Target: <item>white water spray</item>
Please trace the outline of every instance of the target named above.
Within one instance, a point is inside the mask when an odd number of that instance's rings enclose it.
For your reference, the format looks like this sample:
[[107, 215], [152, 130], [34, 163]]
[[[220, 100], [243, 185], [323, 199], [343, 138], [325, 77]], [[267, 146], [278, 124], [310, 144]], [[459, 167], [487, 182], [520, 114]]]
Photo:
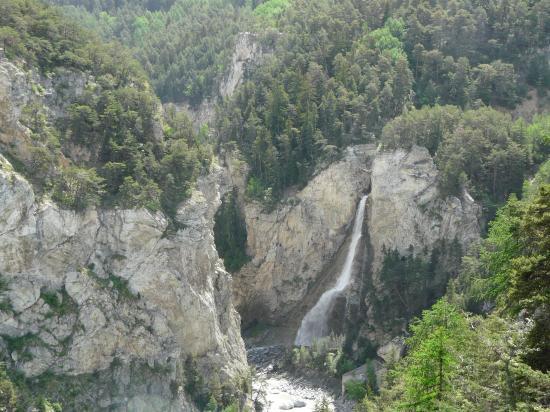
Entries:
[[314, 340], [329, 335], [328, 319], [330, 312], [339, 293], [343, 291], [351, 281], [352, 269], [357, 247], [362, 234], [362, 225], [366, 201], [369, 196], [363, 196], [357, 209], [354, 224], [351, 241], [344, 265], [335, 286], [323, 293], [316, 304], [306, 315], [303, 319], [295, 340], [295, 345], [300, 346], [308, 346], [312, 344]]

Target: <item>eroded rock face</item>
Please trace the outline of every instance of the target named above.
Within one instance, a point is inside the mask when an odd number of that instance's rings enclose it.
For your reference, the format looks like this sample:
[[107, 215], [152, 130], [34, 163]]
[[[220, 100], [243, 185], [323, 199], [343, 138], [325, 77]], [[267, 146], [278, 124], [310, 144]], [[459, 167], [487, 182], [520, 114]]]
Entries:
[[275, 211], [265, 212], [259, 203], [246, 203], [244, 208], [248, 237], [248, 253], [253, 259], [235, 275], [235, 288], [236, 302], [242, 315], [249, 321], [257, 319], [275, 323], [283, 321], [301, 305], [309, 290], [319, 279], [324, 267], [332, 258], [344, 241], [348, 227], [352, 222], [358, 200], [368, 190], [370, 182], [368, 162], [375, 150], [373, 146], [364, 145], [351, 148], [346, 151], [342, 160], [335, 163], [315, 176], [304, 189], [289, 197]]
[[[64, 116], [66, 107], [78, 97], [82, 95], [87, 87], [91, 87], [95, 84], [92, 76], [88, 76], [83, 73], [64, 68], [58, 68], [47, 77], [41, 75], [33, 71], [23, 69], [21, 66], [5, 58], [0, 58], [0, 144], [4, 149], [4, 154], [10, 154], [27, 164], [32, 158], [32, 137], [30, 131], [23, 123], [24, 111], [33, 104], [40, 108], [49, 119], [53, 119]], [[80, 157], [88, 158], [90, 154], [83, 148], [76, 148], [75, 158]]]
[[243, 80], [247, 64], [258, 63], [262, 57], [263, 51], [259, 43], [256, 39], [254, 34], [249, 32], [243, 32], [238, 35], [229, 71], [221, 83], [219, 89], [220, 96], [224, 98], [232, 95], [238, 86]]
[[254, 33], [246, 32], [242, 32], [237, 35], [234, 52], [227, 71], [219, 83], [217, 89], [213, 93], [213, 97], [205, 99], [197, 105], [193, 105], [188, 102], [168, 103], [165, 105], [165, 109], [173, 108], [177, 111], [183, 111], [188, 115], [194, 126], [198, 131], [202, 125], [209, 124], [213, 121], [216, 111], [216, 103], [221, 99], [230, 98], [240, 84], [242, 84], [247, 68], [260, 63], [266, 53], [261, 46]]
[[452, 242], [455, 238], [462, 246], [467, 246], [473, 241], [479, 239], [480, 227], [479, 221], [481, 209], [469, 196], [464, 196], [460, 199], [452, 196], [442, 199], [437, 188], [438, 172], [427, 149], [416, 146], [409, 151], [401, 150], [380, 153], [374, 158], [372, 168], [372, 190], [369, 198], [368, 215], [368, 230], [374, 255], [372, 269], [375, 274], [378, 270], [383, 257], [382, 250], [384, 245], [387, 249], [397, 249], [401, 254], [405, 254], [411, 245], [418, 251], [426, 248], [431, 249], [436, 242], [443, 239]]
[[[223, 382], [246, 370], [245, 350], [240, 334], [240, 319], [231, 301], [232, 282], [216, 252], [213, 237], [213, 216], [220, 203], [220, 191], [224, 191], [222, 170], [218, 167], [198, 182], [198, 188], [179, 210], [178, 219], [184, 227], [171, 237], [165, 235], [168, 222], [162, 214], [142, 210], [91, 210], [81, 213], [61, 209], [49, 201], [37, 202], [30, 184], [13, 170], [7, 161], [0, 157], [0, 273], [7, 286], [2, 293], [3, 309], [0, 313], [0, 333], [4, 338], [4, 347], [13, 364], [28, 377], [38, 376], [47, 371], [59, 376], [81, 376], [101, 372], [106, 375], [111, 371], [109, 385], [119, 385], [120, 390], [109, 388], [101, 391], [101, 381], [97, 382], [97, 403], [106, 408], [110, 405], [136, 403], [143, 410], [184, 410], [182, 397], [169, 388], [182, 382], [182, 364], [189, 354], [197, 358], [200, 370], [207, 377], [216, 370]], [[136, 369], [128, 365], [144, 365], [153, 380], [157, 379], [157, 391], [142, 393], [130, 384]], [[155, 403], [148, 405], [148, 399], [162, 400], [169, 408], [158, 409]], [[12, 344], [17, 338], [22, 345]]]

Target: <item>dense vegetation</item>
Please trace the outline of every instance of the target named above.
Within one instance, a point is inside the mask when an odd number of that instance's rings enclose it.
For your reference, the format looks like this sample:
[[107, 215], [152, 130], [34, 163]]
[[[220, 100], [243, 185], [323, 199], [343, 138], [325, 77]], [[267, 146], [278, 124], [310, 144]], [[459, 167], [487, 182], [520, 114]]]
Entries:
[[[159, 104], [138, 64], [123, 47], [115, 43], [104, 44], [96, 37], [67, 22], [59, 12], [34, 0], [7, 0], [0, 5], [0, 35], [6, 48], [6, 55], [11, 58], [22, 58], [29, 67], [38, 66], [44, 74], [52, 73], [61, 77], [66, 69], [81, 71], [91, 75], [82, 94], [68, 102], [64, 115], [54, 119], [42, 104], [32, 101], [24, 109], [21, 121], [31, 130], [31, 159], [23, 164], [22, 171], [28, 174], [41, 191], [52, 192], [53, 198], [64, 206], [80, 210], [99, 203], [129, 207], [145, 206], [152, 210], [163, 209], [173, 214], [178, 203], [185, 198], [201, 167], [208, 165], [210, 155], [184, 115], [169, 111], [163, 120], [159, 114]], [[6, 147], [7, 153], [17, 158], [17, 153]], [[61, 86], [56, 91], [62, 95], [63, 91]]]
[[[475, 109], [484, 105], [497, 105], [511, 108], [520, 101], [529, 87], [537, 89], [542, 97], [550, 85], [550, 70], [542, 49], [549, 39], [547, 2], [517, 0], [513, 2], [477, 3], [461, 1], [448, 8], [447, 3], [420, 1], [413, 2], [295, 1], [275, 22], [276, 31], [264, 31], [264, 43], [274, 48], [274, 53], [259, 69], [254, 71], [233, 99], [223, 109], [217, 123], [221, 141], [236, 141], [251, 165], [249, 192], [260, 199], [278, 198], [287, 186], [304, 184], [318, 166], [337, 157], [340, 149], [350, 144], [371, 141], [379, 136], [384, 125], [410, 107], [439, 103], [450, 103], [464, 109]], [[523, 176], [520, 172], [515, 182], [503, 182], [504, 188], [492, 187], [491, 200], [501, 201]], [[450, 191], [456, 191], [456, 184], [467, 165], [461, 164], [449, 169], [447, 178]], [[479, 120], [473, 112], [465, 117], [471, 128], [480, 128]], [[507, 160], [525, 165], [521, 148], [514, 147], [516, 155]], [[502, 121], [495, 112], [480, 110], [478, 117]], [[504, 159], [493, 159], [493, 172], [507, 167]], [[481, 168], [491, 168], [489, 158], [483, 157]], [[516, 137], [504, 137], [501, 145], [505, 146]], [[495, 138], [486, 135], [485, 140], [503, 139], [502, 131]]]
[[[442, 195], [469, 195], [483, 204], [486, 218], [494, 218], [485, 239], [461, 260], [462, 251], [455, 243], [402, 255], [388, 249], [379, 275], [386, 293], [371, 297], [377, 318], [389, 319], [386, 332], [393, 334], [413, 316], [422, 316], [411, 323], [407, 357], [392, 366], [381, 389], [350, 384], [353, 398], [363, 398], [359, 411], [400, 410], [534, 410], [550, 407], [550, 307], [550, 221], [550, 114], [516, 120], [512, 109], [529, 98], [535, 110], [547, 103], [550, 77], [547, 49], [550, 42], [550, 3], [544, 0], [444, 1], [281, 0], [255, 1], [217, 0], [52, 0], [81, 25], [98, 32], [84, 31], [55, 9], [35, 0], [3, 0], [0, 4], [0, 43], [9, 59], [48, 78], [59, 79], [69, 72], [87, 78], [83, 93], [65, 102], [63, 115], [56, 117], [36, 98], [23, 109], [21, 120], [30, 130], [29, 159], [20, 156], [17, 147], [1, 147], [17, 169], [27, 175], [41, 194], [49, 195], [64, 207], [80, 210], [96, 205], [161, 209], [174, 217], [178, 204], [187, 196], [200, 172], [208, 167], [212, 155], [206, 130], [196, 133], [187, 117], [172, 107], [162, 112], [159, 99], [196, 105], [207, 99], [218, 100], [219, 85], [228, 68], [238, 32], [251, 30], [267, 53], [256, 69], [247, 73], [235, 95], [219, 103], [212, 136], [216, 144], [237, 147], [251, 167], [245, 195], [272, 207], [289, 187], [305, 185], [315, 171], [338, 158], [346, 146], [366, 142], [381, 143], [384, 150], [422, 145], [433, 155], [440, 174], [439, 183]], [[246, 232], [235, 191], [226, 196], [215, 218], [215, 243], [229, 270], [238, 270], [246, 261]], [[309, 349], [295, 349], [292, 361], [296, 367], [312, 367], [338, 376], [355, 366], [341, 341], [335, 351], [324, 342]], [[190, 359], [185, 388], [208, 411], [235, 404], [225, 392], [200, 380]], [[17, 401], [15, 389], [0, 369], [0, 400], [10, 406]], [[354, 359], [362, 362], [374, 353], [374, 347], [367, 347]], [[35, 95], [44, 97], [40, 85], [33, 84]], [[446, 296], [438, 301], [449, 281]], [[62, 86], [55, 91], [63, 98]], [[535, 178], [524, 183], [537, 170]]]
[[435, 158], [436, 164], [441, 173], [439, 182], [443, 194], [459, 195], [464, 188], [487, 208], [490, 216], [494, 214], [495, 208], [506, 200], [511, 193], [520, 194], [524, 178], [550, 155], [550, 115], [535, 116], [530, 125], [522, 119], [515, 121], [508, 115], [490, 108], [463, 111], [454, 106], [435, 106], [410, 111], [386, 124], [382, 133], [382, 143], [389, 148], [403, 147], [408, 148], [415, 144], [426, 147]]
[[64, 5], [65, 12], [79, 21], [86, 27], [95, 29], [106, 39], [116, 38], [132, 49], [148, 75], [159, 97], [164, 101], [185, 101], [194, 105], [199, 104], [203, 99], [216, 96], [220, 81], [226, 71], [234, 49], [236, 35], [244, 25], [243, 21], [250, 14], [249, 8], [241, 9], [238, 2], [229, 0], [176, 0], [160, 1], [152, 0], [135, 2], [131, 1], [116, 2], [108, 1], [53, 0], [50, 2]]
[[220, 207], [217, 212], [215, 218], [214, 231], [216, 248], [221, 258], [223, 258], [226, 269], [233, 272], [241, 268], [249, 259], [246, 253], [246, 248], [247, 236], [246, 225], [237, 201], [238, 194], [235, 187], [232, 191], [225, 196]]
[[[438, 242], [429, 253], [411, 248], [405, 255], [401, 255], [397, 250], [384, 250], [384, 258], [379, 274], [380, 281], [383, 286], [380, 293], [368, 293], [368, 298], [374, 307], [373, 316], [388, 333], [399, 334], [408, 320], [419, 315], [423, 309], [432, 305], [438, 298], [444, 294], [449, 280], [457, 275], [463, 251], [459, 242], [455, 240], [454, 242]], [[368, 286], [369, 291], [376, 288]]]
[[[523, 136], [509, 133], [511, 119], [499, 118], [498, 113], [482, 110], [476, 115], [474, 111], [484, 105], [512, 108], [525, 97], [528, 89], [538, 90], [538, 99], [544, 100], [550, 83], [550, 68], [543, 50], [550, 40], [550, 11], [547, 2], [519, 0], [484, 3], [462, 0], [449, 5], [445, 2], [330, 1], [279, 0], [244, 2], [225, 0], [176, 0], [168, 2], [119, 2], [62, 0], [68, 12], [109, 38], [118, 38], [134, 49], [162, 99], [197, 104], [207, 97], [216, 97], [219, 84], [227, 69], [237, 32], [251, 30], [257, 32], [265, 50], [272, 51], [261, 67], [247, 74], [246, 81], [234, 97], [221, 106], [216, 123], [219, 142], [235, 141], [251, 166], [248, 194], [269, 204], [278, 199], [287, 187], [305, 184], [317, 167], [334, 160], [345, 146], [379, 138], [386, 123], [410, 108], [438, 104], [451, 104], [467, 112], [444, 113], [450, 129], [463, 122], [468, 129], [453, 141], [457, 144], [468, 144], [484, 121], [500, 123], [495, 135], [485, 136], [481, 145], [496, 144], [497, 149], [483, 148], [483, 156], [469, 169], [471, 159], [455, 159], [452, 144], [445, 145], [448, 154], [441, 153], [438, 162], [445, 174], [442, 185], [447, 193], [456, 193], [466, 182], [473, 197], [484, 201], [490, 216], [510, 192], [516, 192], [524, 177], [523, 169], [531, 167]], [[405, 124], [407, 131], [412, 133], [414, 125]]]
[[[0, 410], [8, 412], [23, 410], [24, 406], [32, 407], [32, 410], [43, 412], [61, 412], [63, 407], [58, 403], [53, 403], [42, 397], [35, 399], [22, 399], [17, 386], [8, 376], [3, 365], [0, 365]], [[24, 402], [20, 402], [21, 399]]]

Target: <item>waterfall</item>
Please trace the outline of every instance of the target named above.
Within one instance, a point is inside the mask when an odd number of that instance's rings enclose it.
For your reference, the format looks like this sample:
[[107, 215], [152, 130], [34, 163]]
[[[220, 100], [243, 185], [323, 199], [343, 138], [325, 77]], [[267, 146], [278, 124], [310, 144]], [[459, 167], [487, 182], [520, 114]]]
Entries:
[[338, 278], [335, 286], [323, 293], [319, 300], [303, 319], [295, 340], [295, 345], [300, 346], [308, 346], [312, 344], [314, 340], [329, 335], [328, 319], [330, 312], [339, 293], [343, 291], [351, 281], [353, 264], [358, 244], [362, 234], [362, 226], [365, 206], [368, 195], [362, 197], [357, 209], [353, 229], [351, 241], [344, 265]]

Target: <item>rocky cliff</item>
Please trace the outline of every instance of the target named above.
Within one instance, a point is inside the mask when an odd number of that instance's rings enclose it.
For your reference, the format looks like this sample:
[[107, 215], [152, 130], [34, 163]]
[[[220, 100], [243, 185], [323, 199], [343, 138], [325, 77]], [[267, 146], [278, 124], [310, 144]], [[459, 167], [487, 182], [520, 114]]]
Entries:
[[195, 106], [189, 104], [185, 102], [175, 104], [171, 103], [166, 104], [165, 107], [173, 106], [178, 111], [183, 110], [189, 117], [197, 130], [204, 124], [210, 124], [214, 118], [218, 99], [223, 99], [231, 97], [237, 88], [243, 81], [247, 70], [251, 69], [252, 65], [259, 64], [266, 53], [261, 46], [254, 33], [246, 32], [242, 32], [237, 36], [234, 50], [227, 71], [219, 83], [218, 87], [211, 98], [203, 100], [199, 105]]
[[[225, 271], [214, 247], [212, 228], [213, 215], [219, 202], [219, 170], [202, 179], [190, 199], [179, 208], [178, 221], [185, 227], [172, 236], [166, 236], [167, 222], [163, 215], [142, 210], [90, 210], [80, 213], [60, 209], [49, 201], [37, 202], [30, 184], [12, 170], [11, 165], [2, 157], [0, 172], [0, 271], [2, 275], [2, 310], [0, 314], [0, 333], [3, 350], [13, 366], [30, 379], [47, 373], [60, 377], [80, 377], [109, 370], [116, 387], [102, 387], [97, 381], [98, 392], [92, 396], [96, 404], [103, 406], [143, 403], [143, 410], [167, 410], [155, 403], [161, 400], [173, 410], [185, 410], [177, 385], [182, 383], [184, 361], [189, 355], [196, 358], [201, 372], [208, 377], [216, 370], [223, 381], [228, 381], [246, 370], [244, 346], [240, 336], [240, 319], [231, 302], [231, 278]], [[155, 384], [151, 386], [134, 382], [139, 376], [143, 368]], [[91, 401], [87, 392], [75, 400], [75, 404]]]
[[416, 146], [409, 151], [401, 150], [379, 153], [374, 157], [372, 165], [371, 184], [372, 189], [370, 194], [367, 221], [368, 232], [373, 251], [372, 270], [376, 274], [383, 259], [382, 248], [396, 249], [402, 254], [406, 253], [411, 244], [415, 250], [431, 249], [437, 241], [444, 239], [451, 241], [455, 239], [465, 247], [479, 238], [480, 228], [479, 221], [481, 209], [466, 192], [462, 198], [452, 197], [442, 198], [437, 187], [438, 172], [427, 149]]
[[[377, 153], [372, 162], [371, 190], [367, 207], [364, 228], [367, 241], [362, 268], [357, 277], [354, 289], [348, 293], [347, 308], [348, 331], [360, 340], [371, 342], [374, 346], [385, 343], [403, 332], [408, 320], [430, 305], [445, 292], [448, 280], [456, 273], [462, 255], [471, 243], [479, 239], [480, 231], [481, 208], [465, 191], [461, 198], [451, 196], [443, 198], [438, 189], [438, 172], [427, 149], [415, 146], [410, 151], [400, 150]], [[391, 256], [400, 257], [392, 260]]]
[[[446, 266], [452, 259], [450, 251], [465, 247], [479, 236], [479, 208], [465, 192], [463, 198], [442, 198], [437, 189], [437, 171], [428, 152], [420, 147], [383, 153], [370, 144], [346, 148], [340, 160], [318, 171], [305, 188], [288, 194], [272, 211], [257, 202], [244, 201], [247, 165], [228, 155], [222, 167], [214, 165], [210, 173], [200, 178], [190, 198], [180, 206], [176, 219], [181, 229], [173, 231], [164, 215], [143, 210], [115, 210], [89, 209], [80, 213], [61, 209], [47, 198], [37, 196], [30, 184], [2, 156], [0, 171], [0, 297], [0, 346], [10, 367], [19, 371], [40, 387], [43, 375], [56, 384], [49, 388], [65, 399], [72, 392], [69, 410], [92, 403], [104, 408], [142, 410], [192, 410], [182, 390], [185, 362], [192, 355], [198, 362], [198, 371], [208, 379], [218, 375], [225, 383], [245, 372], [246, 362], [236, 305], [248, 325], [254, 321], [288, 326], [293, 334], [306, 311], [335, 280], [357, 205], [362, 194], [370, 193], [365, 216], [362, 251], [351, 287], [346, 292], [337, 319], [355, 327], [344, 328], [356, 344], [365, 341], [381, 344], [400, 332], [408, 317], [417, 307], [403, 314], [398, 292], [380, 275], [388, 249], [404, 256], [411, 254], [433, 263], [434, 250], [438, 258], [433, 267]], [[78, 72], [63, 71], [46, 78], [22, 70], [5, 60], [0, 61], [0, 146], [5, 154], [32, 163], [30, 132], [20, 121], [24, 107], [34, 102], [43, 106], [52, 118], [63, 115], [64, 105], [87, 87], [93, 87], [93, 79]], [[222, 196], [234, 187], [238, 187], [247, 233], [247, 252], [251, 259], [233, 278], [225, 271], [214, 244], [214, 217]], [[426, 304], [440, 293], [451, 273], [439, 270], [423, 288], [427, 291], [418, 305]], [[69, 148], [66, 155], [74, 159], [88, 154]], [[237, 85], [233, 78], [226, 87]]]
[[[42, 195], [38, 196], [29, 182], [15, 170], [2, 154], [32, 165], [33, 134], [20, 122], [24, 112], [33, 103], [52, 119], [64, 115], [65, 106], [86, 88], [93, 87], [93, 78], [78, 72], [59, 70], [48, 77], [34, 74], [3, 58], [0, 64], [0, 348], [9, 368], [21, 372], [27, 379], [32, 389], [62, 399], [66, 410], [81, 410], [92, 405], [111, 410], [193, 410], [183, 391], [186, 359], [193, 357], [197, 363], [197, 372], [205, 377], [206, 382], [213, 377], [228, 385], [247, 370], [244, 345], [240, 335], [240, 319], [231, 300], [232, 281], [215, 249], [213, 234], [213, 218], [226, 186], [224, 170], [214, 164], [210, 173], [200, 178], [190, 198], [179, 207], [176, 219], [180, 230], [169, 229], [169, 222], [161, 212], [152, 213], [146, 210], [90, 209], [80, 212], [64, 210]], [[73, 158], [87, 154], [68, 149], [65, 155]]]

